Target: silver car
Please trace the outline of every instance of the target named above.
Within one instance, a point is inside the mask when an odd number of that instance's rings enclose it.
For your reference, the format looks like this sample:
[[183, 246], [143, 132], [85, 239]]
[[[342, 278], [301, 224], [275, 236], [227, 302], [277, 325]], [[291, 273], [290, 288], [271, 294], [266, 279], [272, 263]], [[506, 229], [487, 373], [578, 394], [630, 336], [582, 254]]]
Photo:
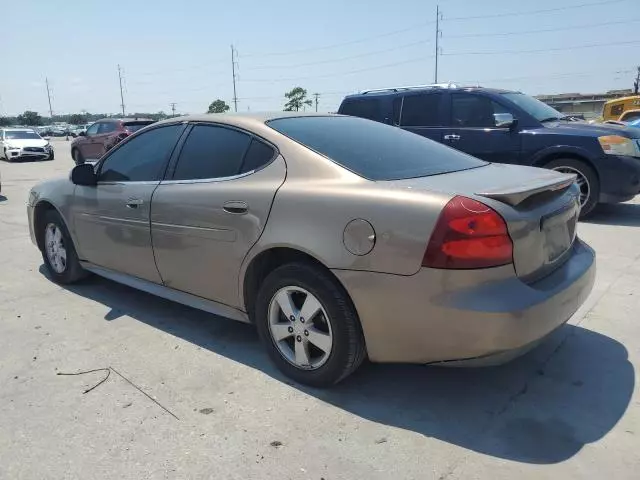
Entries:
[[579, 192], [572, 175], [528, 167], [488, 163], [400, 129], [355, 117], [277, 113], [272, 115], [201, 115], [158, 122], [132, 135], [94, 165], [76, 165], [69, 178], [42, 182], [30, 191], [27, 214], [32, 237], [53, 280], [64, 284], [78, 281], [89, 272], [212, 313], [255, 324], [270, 357], [285, 374], [302, 383], [325, 387], [346, 378], [367, 357], [374, 362], [408, 362], [428, 364], [485, 365], [503, 362], [530, 349], [569, 318], [583, 302], [594, 285], [595, 253], [576, 236]]

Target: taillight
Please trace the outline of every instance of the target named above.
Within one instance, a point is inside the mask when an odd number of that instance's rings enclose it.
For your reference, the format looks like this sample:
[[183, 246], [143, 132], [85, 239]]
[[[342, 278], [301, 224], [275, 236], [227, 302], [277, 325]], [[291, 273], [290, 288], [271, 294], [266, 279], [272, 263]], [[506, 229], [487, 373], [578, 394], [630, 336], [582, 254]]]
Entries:
[[421, 264], [426, 267], [445, 269], [468, 269], [492, 267], [513, 263], [513, 246], [504, 220], [497, 212], [481, 202], [461, 196], [457, 196], [448, 202], [441, 213], [430, 239]]

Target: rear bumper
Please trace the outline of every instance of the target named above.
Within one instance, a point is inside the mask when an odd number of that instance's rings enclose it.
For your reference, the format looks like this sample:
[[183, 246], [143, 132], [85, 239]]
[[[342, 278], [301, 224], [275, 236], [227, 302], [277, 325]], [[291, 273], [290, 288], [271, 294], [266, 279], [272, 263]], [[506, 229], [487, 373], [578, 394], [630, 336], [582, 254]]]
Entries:
[[600, 179], [600, 192], [599, 203], [617, 203], [627, 201], [640, 193], [640, 158], [625, 156], [607, 156], [597, 161], [598, 172]]
[[349, 293], [359, 314], [365, 336], [369, 358], [376, 362], [394, 362], [427, 363], [461, 361], [471, 364], [492, 364], [504, 362], [526, 351], [568, 320], [583, 303], [592, 289], [595, 277], [595, 254], [591, 248], [577, 239], [570, 258], [552, 274], [532, 284], [525, 284], [515, 276], [512, 266], [481, 270], [449, 271], [423, 268], [414, 276], [400, 276], [366, 272], [334, 271]]

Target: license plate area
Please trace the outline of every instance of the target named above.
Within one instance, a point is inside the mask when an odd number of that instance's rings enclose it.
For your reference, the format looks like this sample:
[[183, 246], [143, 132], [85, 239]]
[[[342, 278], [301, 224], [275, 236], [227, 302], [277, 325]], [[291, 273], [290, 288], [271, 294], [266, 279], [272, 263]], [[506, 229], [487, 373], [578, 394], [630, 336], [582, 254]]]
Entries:
[[544, 236], [544, 249], [547, 263], [552, 263], [558, 260], [572, 245], [575, 239], [576, 233], [576, 225], [578, 220], [579, 208], [577, 202], [573, 201], [562, 208], [542, 217], [540, 223], [540, 229]]

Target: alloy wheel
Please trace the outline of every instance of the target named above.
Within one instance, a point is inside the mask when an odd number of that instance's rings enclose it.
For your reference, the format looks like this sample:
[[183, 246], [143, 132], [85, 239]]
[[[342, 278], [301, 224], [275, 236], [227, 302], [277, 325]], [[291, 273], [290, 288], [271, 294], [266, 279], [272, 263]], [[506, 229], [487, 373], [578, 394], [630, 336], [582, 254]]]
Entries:
[[573, 174], [577, 175], [576, 182], [580, 190], [580, 194], [579, 199], [581, 207], [584, 207], [587, 202], [589, 198], [591, 189], [590, 184], [586, 176], [581, 172], [577, 169], [572, 167], [566, 166], [559, 166], [552, 169], [554, 170], [563, 173]]
[[282, 357], [296, 367], [305, 370], [314, 370], [320, 368], [328, 359], [331, 353], [333, 345], [333, 334], [329, 318], [324, 308], [317, 298], [305, 289], [295, 286], [287, 286], [278, 290], [271, 300], [269, 307], [269, 331], [272, 339]]
[[63, 274], [67, 266], [67, 254], [62, 233], [59, 227], [53, 223], [49, 223], [46, 228], [45, 235], [45, 246], [47, 257], [51, 266], [57, 274]]

